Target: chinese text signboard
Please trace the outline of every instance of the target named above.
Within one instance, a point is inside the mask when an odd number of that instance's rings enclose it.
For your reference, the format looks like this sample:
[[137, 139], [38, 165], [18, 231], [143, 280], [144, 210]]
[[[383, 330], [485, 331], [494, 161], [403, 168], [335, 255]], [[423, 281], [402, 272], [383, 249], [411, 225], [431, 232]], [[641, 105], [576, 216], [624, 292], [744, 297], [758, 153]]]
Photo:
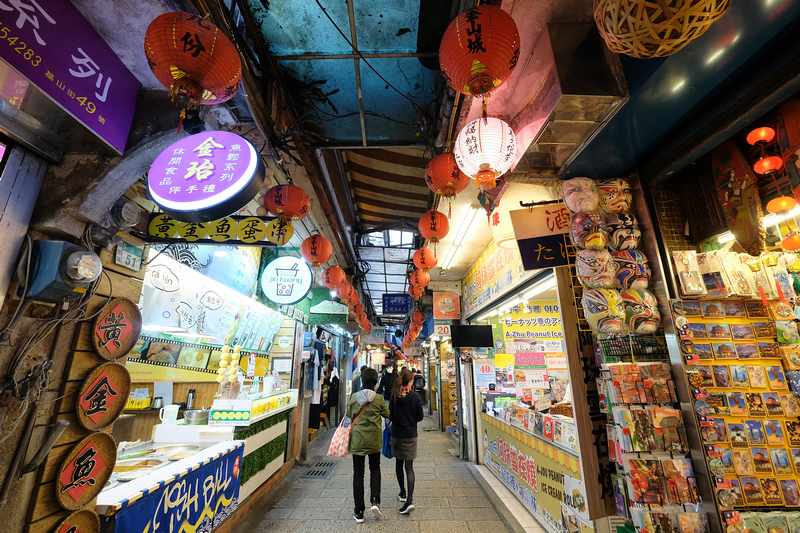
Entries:
[[[255, 196], [263, 181], [265, 167], [253, 145], [243, 138], [231, 132], [215, 131], [200, 133], [183, 138], [166, 148], [152, 163], [148, 176], [148, 193], [155, 203], [173, 218], [190, 223], [200, 223], [219, 220], [242, 208]], [[258, 230], [266, 235], [266, 226]]]
[[147, 494], [120, 510], [116, 516], [116, 532], [139, 533], [161, 531], [210, 531], [236, 510], [238, 503], [241, 475], [243, 443], [235, 448], [227, 451], [214, 459]]
[[124, 150], [132, 122], [136, 101], [141, 85], [90, 24], [69, 0], [15, 0], [0, 2], [0, 45], [0, 57], [26, 77], [59, 105], [121, 154]]
[[383, 294], [383, 314], [408, 314], [411, 310], [411, 304], [412, 300], [410, 296], [406, 294]]
[[148, 241], [178, 241], [182, 242], [187, 241], [197, 244], [225, 244], [232, 245], [237, 244], [267, 246], [274, 246], [273, 242], [269, 240], [270, 236], [270, 219], [252, 216], [228, 216], [215, 221], [198, 223], [188, 222], [182, 222], [162, 213], [163, 214], [152, 214], [148, 228]]
[[569, 259], [575, 253], [567, 235], [570, 223], [570, 213], [563, 203], [528, 208], [509, 212], [516, 237], [523, 266], [527, 270], [532, 270], [569, 265]]
[[534, 272], [523, 270], [519, 252], [516, 248], [501, 248], [493, 241], [481, 255], [462, 282], [464, 296], [462, 300], [463, 315], [467, 317], [491, 303], [532, 277]]

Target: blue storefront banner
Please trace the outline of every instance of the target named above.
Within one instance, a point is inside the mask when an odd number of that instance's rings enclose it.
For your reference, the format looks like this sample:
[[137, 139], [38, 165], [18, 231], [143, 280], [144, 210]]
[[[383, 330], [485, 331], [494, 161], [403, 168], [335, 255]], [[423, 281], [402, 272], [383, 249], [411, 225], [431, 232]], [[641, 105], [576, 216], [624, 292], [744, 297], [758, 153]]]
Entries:
[[406, 314], [410, 312], [412, 307], [412, 299], [410, 295], [401, 293], [399, 294], [383, 294], [383, 314]]
[[534, 238], [522, 239], [518, 239], [517, 241], [522, 262], [525, 270], [534, 270], [553, 267], [564, 266], [570, 264], [570, 257], [574, 257], [575, 251], [570, 243], [566, 234], [553, 234], [555, 235], [539, 236]]
[[121, 533], [157, 533], [161, 532], [186, 533], [209, 533], [237, 508], [240, 484], [240, 469], [244, 447], [243, 442], [221, 454], [212, 458], [207, 462], [200, 462], [169, 483], [162, 485], [120, 510], [116, 515], [115, 531]]

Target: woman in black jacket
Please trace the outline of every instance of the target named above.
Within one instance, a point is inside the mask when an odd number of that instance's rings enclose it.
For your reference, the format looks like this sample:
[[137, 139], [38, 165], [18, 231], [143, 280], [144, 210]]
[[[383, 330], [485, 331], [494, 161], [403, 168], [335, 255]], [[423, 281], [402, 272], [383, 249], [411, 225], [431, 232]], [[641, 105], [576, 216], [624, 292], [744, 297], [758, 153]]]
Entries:
[[[420, 396], [412, 390], [413, 376], [409, 369], [404, 369], [393, 383], [392, 394], [389, 404], [391, 427], [390, 431], [392, 452], [396, 460], [396, 474], [400, 488], [399, 501], [403, 502], [403, 506], [399, 509], [400, 514], [407, 514], [414, 509], [413, 496], [415, 477], [413, 462], [417, 454], [417, 423], [423, 420], [423, 410]], [[406, 482], [408, 491], [406, 493]]]

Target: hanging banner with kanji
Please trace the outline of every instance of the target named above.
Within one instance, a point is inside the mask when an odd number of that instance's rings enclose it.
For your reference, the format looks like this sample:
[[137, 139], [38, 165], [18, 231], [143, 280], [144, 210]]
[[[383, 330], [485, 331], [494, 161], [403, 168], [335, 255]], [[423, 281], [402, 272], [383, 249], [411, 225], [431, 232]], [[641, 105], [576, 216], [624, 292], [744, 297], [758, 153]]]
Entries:
[[569, 241], [568, 233], [570, 222], [570, 212], [563, 203], [556, 203], [525, 209], [510, 211], [510, 216], [522, 261], [525, 270], [532, 270], [569, 265], [569, 257], [574, 256], [575, 252]]
[[283, 233], [281, 226], [276, 226], [270, 222], [276, 220], [271, 217], [239, 216], [228, 216], [218, 220], [202, 223], [182, 222], [163, 214], [152, 214], [148, 227], [148, 236], [146, 240], [150, 242], [183, 242], [188, 241], [194, 244], [213, 244], [275, 246], [274, 232]]

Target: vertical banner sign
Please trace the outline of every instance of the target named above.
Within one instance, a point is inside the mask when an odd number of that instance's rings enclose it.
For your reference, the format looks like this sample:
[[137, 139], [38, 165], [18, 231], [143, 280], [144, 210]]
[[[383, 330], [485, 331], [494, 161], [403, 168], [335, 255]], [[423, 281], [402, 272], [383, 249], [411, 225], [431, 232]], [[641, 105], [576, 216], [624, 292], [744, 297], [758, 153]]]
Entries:
[[433, 295], [433, 315], [434, 319], [454, 320], [459, 318], [460, 308], [459, 293], [445, 293], [435, 292]]
[[512, 211], [509, 212], [522, 261], [525, 270], [530, 270], [568, 265], [570, 256], [575, 254], [567, 235], [569, 229], [571, 214], [563, 203], [559, 203]]
[[186, 473], [172, 482], [162, 486], [123, 508], [116, 514], [116, 530], [128, 533], [140, 533], [162, 531], [210, 531], [217, 526], [238, 507], [238, 502], [243, 445], [240, 445], [196, 469]]
[[141, 85], [90, 24], [69, 0], [36, 0], [22, 1], [14, 0], [0, 3], [0, 45], [0, 57], [26, 77], [55, 102], [119, 153], [123, 154], [132, 122], [136, 101]]

